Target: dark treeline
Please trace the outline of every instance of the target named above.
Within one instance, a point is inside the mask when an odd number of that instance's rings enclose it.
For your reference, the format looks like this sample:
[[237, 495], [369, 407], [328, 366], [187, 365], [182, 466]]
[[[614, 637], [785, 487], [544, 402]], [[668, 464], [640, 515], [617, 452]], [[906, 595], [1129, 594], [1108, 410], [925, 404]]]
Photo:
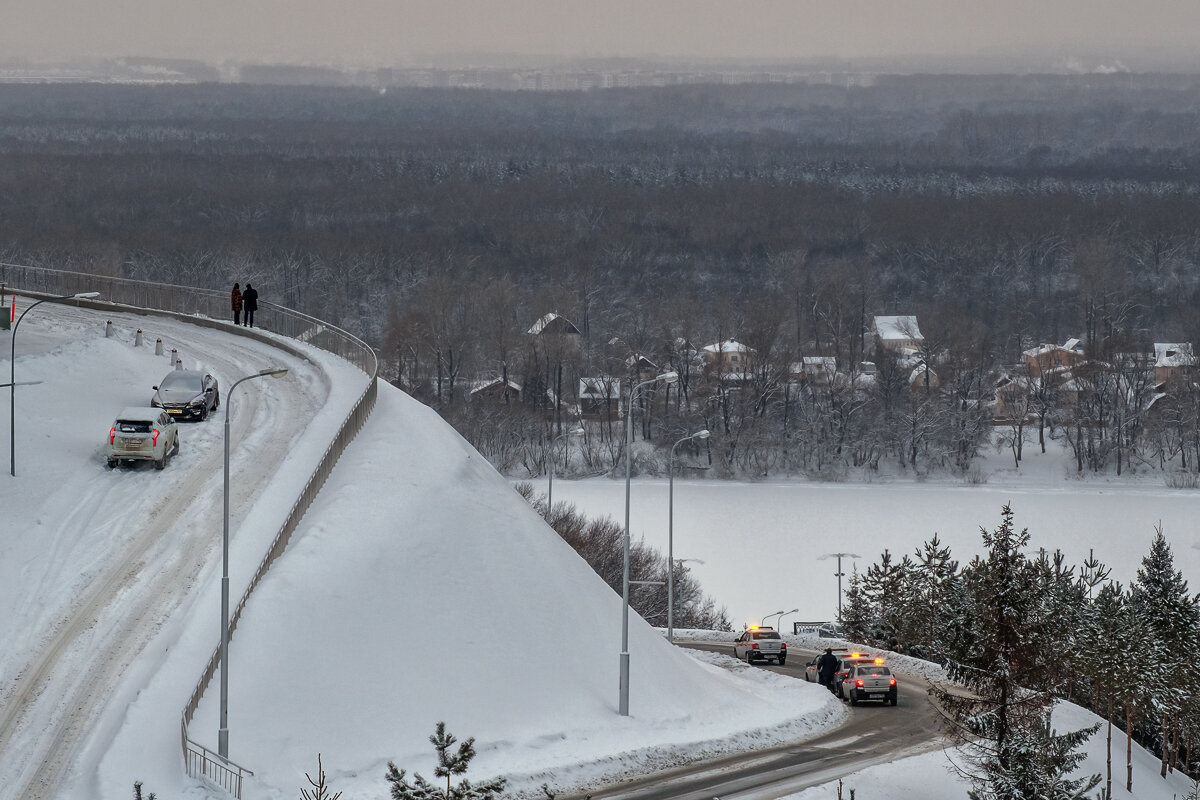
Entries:
[[[1103, 797], [1113, 797], [1113, 782], [1134, 793], [1126, 734], [1159, 755], [1161, 775], [1178, 769], [1195, 778], [1200, 760], [1200, 690], [1192, 656], [1200, 642], [1200, 595], [1191, 594], [1161, 529], [1156, 531], [1133, 582], [1127, 587], [1109, 580], [1109, 568], [1092, 558], [1078, 566], [1068, 564], [1060, 551], [1030, 554], [1031, 534], [1015, 529], [1012, 510], [1006, 505], [995, 530], [981, 529], [984, 552], [962, 566], [936, 534], [913, 553], [899, 556], [886, 550], [864, 573], [852, 572], [841, 618], [848, 639], [911, 654], [946, 665], [948, 676], [961, 686], [933, 689], [951, 732], [965, 745], [962, 755], [978, 784], [1001, 785], [1039, 774], [1046, 780], [1064, 778], [1078, 762], [1069, 755], [1081, 737], [1051, 735], [1048, 713], [1058, 699], [1065, 699], [1091, 709], [1105, 721], [1110, 760]], [[1029, 792], [980, 796], [1080, 797], [1080, 794]]]
[[[875, 463], [880, 456], [963, 468], [978, 444], [976, 410], [996, 366], [1013, 364], [1028, 346], [1079, 336], [1093, 342], [1195, 341], [1200, 330], [1200, 85], [1190, 75], [881, 77], [864, 86], [788, 85], [697, 86], [563, 93], [202, 86], [0, 86], [0, 256], [9, 261], [218, 288], [250, 280], [273, 300], [336, 321], [380, 347], [388, 376], [440, 409], [499, 466], [538, 468], [541, 446], [498, 445], [515, 430], [524, 442], [540, 442], [577, 401], [577, 379], [604, 374], [628, 378], [619, 365], [633, 353], [665, 367], [679, 339], [699, 347], [733, 337], [753, 347], [761, 362], [758, 394], [707, 390], [666, 426], [642, 431], [657, 441], [707, 423], [730, 471], [824, 470], [831, 456], [841, 467]], [[857, 429], [849, 406], [810, 402], [810, 422], [846, 418], [819, 453], [730, 449], [753, 420], [763, 442], [795, 438], [796, 408], [767, 366], [828, 355], [847, 373], [874, 355], [863, 331], [872, 314], [918, 314], [925, 334], [956, 367], [942, 366], [939, 404], [878, 406], [871, 415], [896, 420], [886, 431]], [[582, 332], [581, 354], [552, 364], [524, 332], [550, 310], [572, 319]], [[466, 407], [467, 389], [492, 376], [514, 378], [526, 389], [527, 413]], [[948, 432], [924, 434], [924, 417], [942, 418], [944, 408], [967, 415]]]
[[[673, 575], [669, 575], [668, 560], [663, 554], [639, 541], [630, 543], [630, 582], [630, 607], [652, 626], [668, 627], [668, 609], [675, 629], [733, 631], [726, 609], [705, 592], [684, 561], [676, 559]], [[569, 504], [555, 503], [552, 510], [548, 508], [546, 495], [537, 495], [529, 483], [517, 483], [515, 488], [546, 520], [565, 542], [571, 546], [616, 593], [623, 593], [624, 571], [624, 529], [609, 517], [590, 519]], [[672, 598], [668, 598], [668, 577], [673, 581]]]

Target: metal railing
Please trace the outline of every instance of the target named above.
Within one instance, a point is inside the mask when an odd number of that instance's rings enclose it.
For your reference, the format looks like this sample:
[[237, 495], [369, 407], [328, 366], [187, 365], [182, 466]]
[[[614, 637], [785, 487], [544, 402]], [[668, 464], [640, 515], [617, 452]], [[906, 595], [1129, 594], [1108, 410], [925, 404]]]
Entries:
[[[311, 316], [272, 303], [260, 302], [254, 328], [236, 326], [231, 322], [230, 297], [225, 292], [11, 264], [0, 262], [0, 282], [8, 293], [58, 296], [87, 291], [99, 291], [101, 299], [71, 301], [87, 308], [119, 310], [176, 318], [191, 323], [257, 339], [307, 361], [305, 350], [261, 333], [259, 328], [284, 335], [339, 356], [356, 365], [368, 376], [368, 383], [317, 464], [262, 559], [248, 587], [230, 617], [229, 634], [230, 640], [248, 599], [277, 557], [285, 550], [291, 536], [340, 457], [370, 415], [377, 397], [378, 360], [372, 347], [351, 334]], [[192, 741], [187, 734], [189, 725], [220, 663], [220, 646], [218, 642], [181, 715], [182, 751], [188, 776], [205, 778], [240, 799], [244, 777], [254, 773]]]

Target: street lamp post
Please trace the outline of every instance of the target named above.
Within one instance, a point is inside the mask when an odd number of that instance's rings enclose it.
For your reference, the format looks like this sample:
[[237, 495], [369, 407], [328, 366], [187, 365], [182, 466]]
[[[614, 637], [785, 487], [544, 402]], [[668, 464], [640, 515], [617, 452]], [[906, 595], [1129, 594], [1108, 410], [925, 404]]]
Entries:
[[782, 633], [782, 621], [783, 617], [791, 614], [798, 613], [799, 607], [791, 610], [784, 613], [777, 622], [777, 626]]
[[838, 567], [835, 574], [838, 579], [838, 613], [837, 620], [839, 624], [842, 622], [842, 582], [841, 580], [844, 575], [842, 568], [842, 558], [846, 557], [851, 558], [861, 558], [862, 556], [853, 553], [845, 552], [840, 552], [822, 555], [818, 560], [823, 560], [827, 558], [837, 558]]
[[622, 595], [622, 634], [619, 676], [619, 713], [623, 716], [629, 716], [629, 695], [630, 661], [628, 644], [630, 579], [630, 498], [631, 476], [631, 453], [633, 441], [632, 417], [635, 398], [641, 388], [661, 381], [671, 385], [678, 380], [678, 373], [670, 371], [631, 386], [628, 404], [626, 408], [625, 493], [625, 522], [624, 529]]
[[673, 484], [674, 470], [673, 466], [676, 449], [682, 443], [698, 439], [703, 440], [709, 438], [710, 432], [705, 428], [675, 442], [670, 450], [668, 466], [669, 480], [669, 514], [668, 547], [668, 599], [667, 622], [667, 637], [669, 642], [674, 643], [673, 632], [673, 607], [675, 562], [673, 555]]
[[559, 435], [552, 440], [549, 452], [548, 486], [547, 501], [547, 521], [552, 520], [552, 504], [554, 472], [554, 446], [560, 440], [570, 437], [583, 435], [586, 431], [581, 427], [572, 430]]
[[765, 620], [771, 616], [776, 616], [781, 615], [788, 612], [781, 610], [779, 611], [770, 613], [763, 617], [760, 623], [760, 627], [765, 627]]
[[18, 384], [15, 380], [15, 339], [18, 327], [26, 314], [41, 303], [74, 299], [90, 298], [99, 296], [99, 292], [85, 292], [41, 299], [33, 303], [22, 312], [12, 327], [11, 334], [10, 379], [10, 475], [15, 477], [15, 388]]
[[230, 420], [232, 409], [232, 395], [237, 386], [248, 380], [268, 376], [278, 378], [287, 374], [287, 368], [272, 368], [241, 378], [232, 385], [226, 393], [226, 405], [224, 425], [223, 534], [221, 596], [221, 648], [220, 715], [218, 739], [218, 753], [223, 758], [228, 758], [228, 689], [229, 597], [229, 547], [230, 543], [229, 518], [230, 434]]

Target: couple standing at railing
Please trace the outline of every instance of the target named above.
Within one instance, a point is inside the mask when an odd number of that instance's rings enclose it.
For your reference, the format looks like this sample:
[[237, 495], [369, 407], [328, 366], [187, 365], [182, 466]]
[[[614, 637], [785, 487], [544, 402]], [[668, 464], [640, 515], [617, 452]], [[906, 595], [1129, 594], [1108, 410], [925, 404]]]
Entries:
[[[240, 288], [240, 283], [235, 282], [231, 294], [231, 305], [233, 314], [234, 324], [254, 327], [254, 315], [258, 307], [257, 301], [259, 293], [248, 282], [244, 293]], [[244, 310], [244, 323], [241, 319]]]

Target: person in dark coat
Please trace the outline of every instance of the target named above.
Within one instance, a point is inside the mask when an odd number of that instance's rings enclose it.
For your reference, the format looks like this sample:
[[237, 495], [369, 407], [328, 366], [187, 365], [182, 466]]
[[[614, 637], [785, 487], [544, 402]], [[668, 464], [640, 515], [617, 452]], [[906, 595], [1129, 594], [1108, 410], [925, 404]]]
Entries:
[[239, 326], [241, 313], [243, 306], [243, 295], [241, 291], [239, 283], [235, 283], [231, 293], [231, 305], [233, 314], [234, 324]]
[[244, 307], [244, 313], [245, 325], [252, 328], [254, 324], [254, 317], [257, 307], [258, 292], [248, 282], [246, 289], [242, 296]]
[[832, 654], [832, 648], [826, 648], [825, 652], [817, 659], [819, 683], [833, 691], [832, 681], [833, 677], [837, 670], [838, 661], [837, 657]]

